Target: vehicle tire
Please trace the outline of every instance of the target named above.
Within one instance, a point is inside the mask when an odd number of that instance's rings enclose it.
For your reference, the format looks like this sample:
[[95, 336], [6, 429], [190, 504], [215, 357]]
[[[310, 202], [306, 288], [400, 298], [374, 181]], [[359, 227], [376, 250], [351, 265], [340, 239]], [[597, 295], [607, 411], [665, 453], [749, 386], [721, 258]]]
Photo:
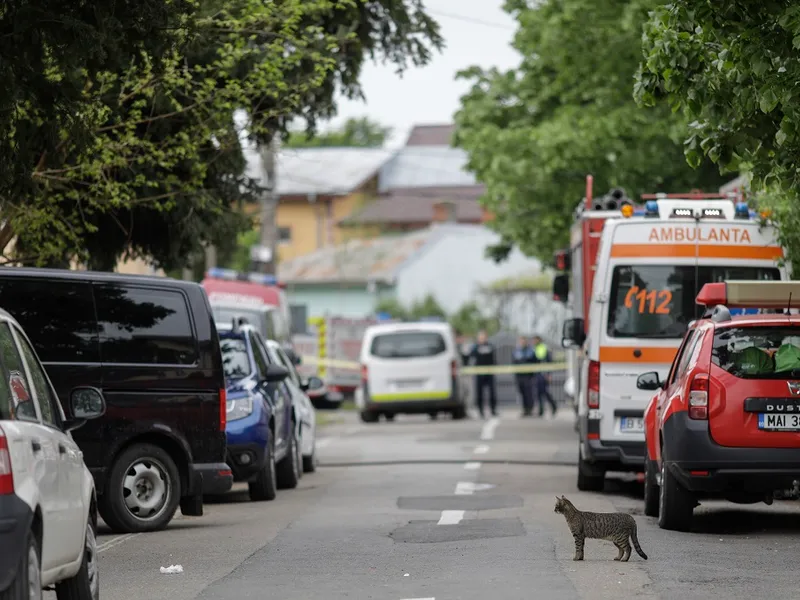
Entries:
[[26, 540], [26, 550], [19, 562], [15, 576], [7, 590], [0, 591], [0, 600], [25, 600], [32, 599], [41, 600], [42, 596], [40, 554], [39, 545], [33, 532], [29, 530]]
[[180, 474], [174, 461], [164, 449], [158, 446], [146, 443], [133, 445], [121, 453], [112, 466], [106, 485], [105, 492], [99, 499], [99, 512], [103, 519], [115, 533], [133, 533], [157, 531], [165, 529], [173, 517], [180, 503], [181, 491]]
[[467, 412], [465, 406], [461, 406], [452, 411], [452, 419], [457, 420], [465, 419], [467, 416]]
[[56, 584], [56, 594], [58, 600], [99, 600], [99, 580], [98, 557], [95, 527], [90, 517], [87, 522], [83, 559], [79, 571], [71, 578]]
[[661, 473], [661, 484], [659, 492], [659, 508], [658, 523], [660, 528], [670, 530], [685, 532], [690, 531], [695, 502], [692, 494], [683, 488], [666, 465], [662, 458]]
[[297, 435], [294, 431], [293, 425], [293, 433], [290, 437], [286, 455], [278, 464], [276, 468], [278, 489], [294, 489], [298, 485], [299, 479], [297, 453], [298, 455], [298, 444]]
[[317, 465], [317, 459], [315, 443], [312, 449], [312, 453], [308, 456], [303, 456], [303, 470], [307, 473], [312, 473], [316, 471]]
[[430, 412], [429, 415], [430, 419], [433, 420], [437, 420], [438, 418], [438, 413], [436, 412]]
[[577, 488], [581, 491], [595, 491], [599, 492], [603, 491], [605, 482], [605, 473], [601, 471], [599, 472], [579, 456], [578, 463]]
[[394, 421], [396, 415], [392, 413], [388, 413], [384, 415], [386, 420], [390, 422]]
[[264, 465], [258, 474], [255, 480], [248, 483], [248, 490], [251, 501], [270, 501], [275, 499], [277, 495], [276, 476], [276, 470], [274, 448], [274, 435], [270, 433], [269, 441], [265, 449]]
[[361, 420], [366, 423], [376, 423], [379, 419], [379, 415], [376, 413], [368, 411], [361, 411], [360, 416]]
[[646, 457], [645, 463], [644, 484], [644, 515], [652, 517], [658, 517], [659, 513], [659, 487], [656, 481], [657, 462]]
[[298, 440], [295, 446], [296, 454], [297, 469], [298, 481], [302, 479], [304, 471], [303, 470], [302, 438], [303, 432], [301, 428], [299, 435]]

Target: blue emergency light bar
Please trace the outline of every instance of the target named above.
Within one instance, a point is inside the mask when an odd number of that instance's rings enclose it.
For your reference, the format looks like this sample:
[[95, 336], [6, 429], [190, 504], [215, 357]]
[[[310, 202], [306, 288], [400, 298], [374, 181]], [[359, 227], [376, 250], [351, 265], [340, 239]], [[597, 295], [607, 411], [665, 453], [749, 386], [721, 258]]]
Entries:
[[215, 267], [208, 270], [206, 274], [208, 278], [241, 281], [247, 281], [253, 283], [265, 285], [278, 285], [278, 279], [273, 275], [265, 274], [254, 272], [247, 273], [238, 271], [231, 269], [219, 268]]

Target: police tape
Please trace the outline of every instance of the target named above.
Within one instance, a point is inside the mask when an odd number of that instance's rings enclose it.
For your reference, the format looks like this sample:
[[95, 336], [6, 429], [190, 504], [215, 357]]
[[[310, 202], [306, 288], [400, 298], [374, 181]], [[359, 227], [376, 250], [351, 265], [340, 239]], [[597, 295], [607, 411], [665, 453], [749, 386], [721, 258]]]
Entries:
[[[486, 367], [470, 366], [464, 366], [460, 368], [460, 373], [464, 375], [517, 374], [527, 374], [560, 371], [567, 368], [567, 362], [555, 362], [553, 363], [543, 363], [516, 365], [499, 365]], [[320, 358], [316, 356], [304, 355], [301, 358], [303, 364], [308, 364], [345, 370], [359, 371], [361, 368], [361, 364], [354, 361], [349, 361], [326, 358]]]

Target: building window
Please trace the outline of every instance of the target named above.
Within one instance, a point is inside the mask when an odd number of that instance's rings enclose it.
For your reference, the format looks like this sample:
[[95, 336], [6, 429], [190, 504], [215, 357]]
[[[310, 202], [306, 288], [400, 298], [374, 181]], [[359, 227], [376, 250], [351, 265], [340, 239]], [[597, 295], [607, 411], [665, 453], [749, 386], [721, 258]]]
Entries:
[[291, 243], [291, 227], [278, 227], [277, 231], [278, 235], [278, 243]]

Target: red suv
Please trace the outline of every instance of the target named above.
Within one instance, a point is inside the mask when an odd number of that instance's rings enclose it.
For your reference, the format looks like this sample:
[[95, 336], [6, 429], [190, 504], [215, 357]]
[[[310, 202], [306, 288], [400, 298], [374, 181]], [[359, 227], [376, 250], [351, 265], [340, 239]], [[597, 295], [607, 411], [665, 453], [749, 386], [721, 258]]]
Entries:
[[[708, 307], [702, 318], [691, 323], [664, 382], [655, 372], [643, 373], [636, 382], [639, 389], [657, 391], [644, 412], [647, 455], [645, 465], [645, 515], [657, 516], [660, 528], [682, 531], [690, 530], [693, 511], [700, 498], [721, 498], [738, 503], [773, 502], [774, 498], [797, 498], [800, 485], [800, 315], [788, 314], [793, 302], [800, 307], [800, 281], [731, 281], [706, 284], [696, 298], [697, 304]], [[759, 314], [732, 315], [745, 309]]]

